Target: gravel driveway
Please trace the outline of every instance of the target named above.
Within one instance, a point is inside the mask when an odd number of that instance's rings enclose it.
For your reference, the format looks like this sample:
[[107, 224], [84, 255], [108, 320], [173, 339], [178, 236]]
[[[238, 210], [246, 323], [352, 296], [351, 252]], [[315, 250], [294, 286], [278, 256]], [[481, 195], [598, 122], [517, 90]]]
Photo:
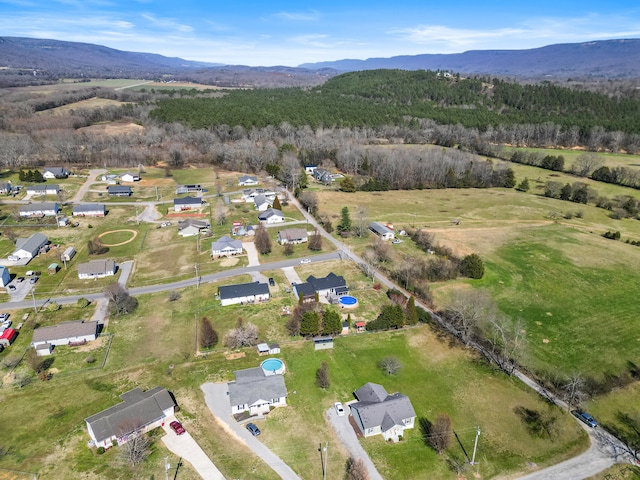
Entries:
[[228, 387], [226, 383], [207, 383], [200, 386], [204, 393], [206, 403], [217, 421], [221, 422], [229, 435], [233, 436], [237, 440], [245, 444], [280, 476], [283, 480], [300, 480], [297, 474], [284, 462], [255, 437], [250, 434], [243, 425], [238, 424], [231, 415], [231, 407], [229, 402]]

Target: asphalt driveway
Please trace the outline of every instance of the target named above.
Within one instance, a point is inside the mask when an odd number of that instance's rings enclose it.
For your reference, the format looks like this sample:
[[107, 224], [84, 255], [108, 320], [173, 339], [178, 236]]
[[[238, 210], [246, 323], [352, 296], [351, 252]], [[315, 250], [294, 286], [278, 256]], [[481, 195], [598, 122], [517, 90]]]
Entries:
[[224, 423], [225, 430], [237, 440], [245, 444], [280, 476], [283, 480], [300, 480], [297, 474], [284, 462], [255, 437], [250, 434], [243, 425], [238, 424], [231, 415], [231, 407], [229, 402], [228, 387], [226, 383], [207, 383], [200, 386], [205, 395], [205, 400], [207, 405], [216, 419]]

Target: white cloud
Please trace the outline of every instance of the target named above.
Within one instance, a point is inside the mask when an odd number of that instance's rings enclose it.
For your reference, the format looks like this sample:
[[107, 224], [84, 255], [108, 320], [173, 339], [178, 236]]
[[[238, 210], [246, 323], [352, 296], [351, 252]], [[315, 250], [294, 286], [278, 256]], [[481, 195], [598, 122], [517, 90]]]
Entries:
[[176, 30], [182, 32], [190, 32], [194, 30], [192, 26], [179, 23], [172, 19], [158, 18], [153, 15], [148, 13], [141, 14], [142, 19], [143, 18], [155, 27], [158, 27], [166, 29], [171, 29]]
[[281, 19], [292, 21], [314, 21], [320, 19], [320, 15], [317, 11], [305, 12], [289, 12], [284, 11], [273, 14], [273, 16]]

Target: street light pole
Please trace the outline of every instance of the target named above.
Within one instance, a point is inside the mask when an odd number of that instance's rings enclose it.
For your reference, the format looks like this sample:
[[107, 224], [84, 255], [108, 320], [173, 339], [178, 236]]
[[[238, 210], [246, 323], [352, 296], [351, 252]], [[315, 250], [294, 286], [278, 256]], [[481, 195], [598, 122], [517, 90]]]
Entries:
[[198, 269], [198, 265], [196, 262], [195, 266], [196, 284], [196, 288], [199, 288], [199, 282]]

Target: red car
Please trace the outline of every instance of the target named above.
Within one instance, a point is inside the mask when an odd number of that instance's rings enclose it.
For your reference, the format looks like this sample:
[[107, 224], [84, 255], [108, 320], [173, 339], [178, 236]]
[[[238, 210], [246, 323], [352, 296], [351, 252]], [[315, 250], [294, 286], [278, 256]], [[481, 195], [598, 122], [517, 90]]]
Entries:
[[177, 421], [172, 421], [170, 424], [171, 429], [178, 435], [181, 435], [185, 433], [185, 430], [181, 423]]

